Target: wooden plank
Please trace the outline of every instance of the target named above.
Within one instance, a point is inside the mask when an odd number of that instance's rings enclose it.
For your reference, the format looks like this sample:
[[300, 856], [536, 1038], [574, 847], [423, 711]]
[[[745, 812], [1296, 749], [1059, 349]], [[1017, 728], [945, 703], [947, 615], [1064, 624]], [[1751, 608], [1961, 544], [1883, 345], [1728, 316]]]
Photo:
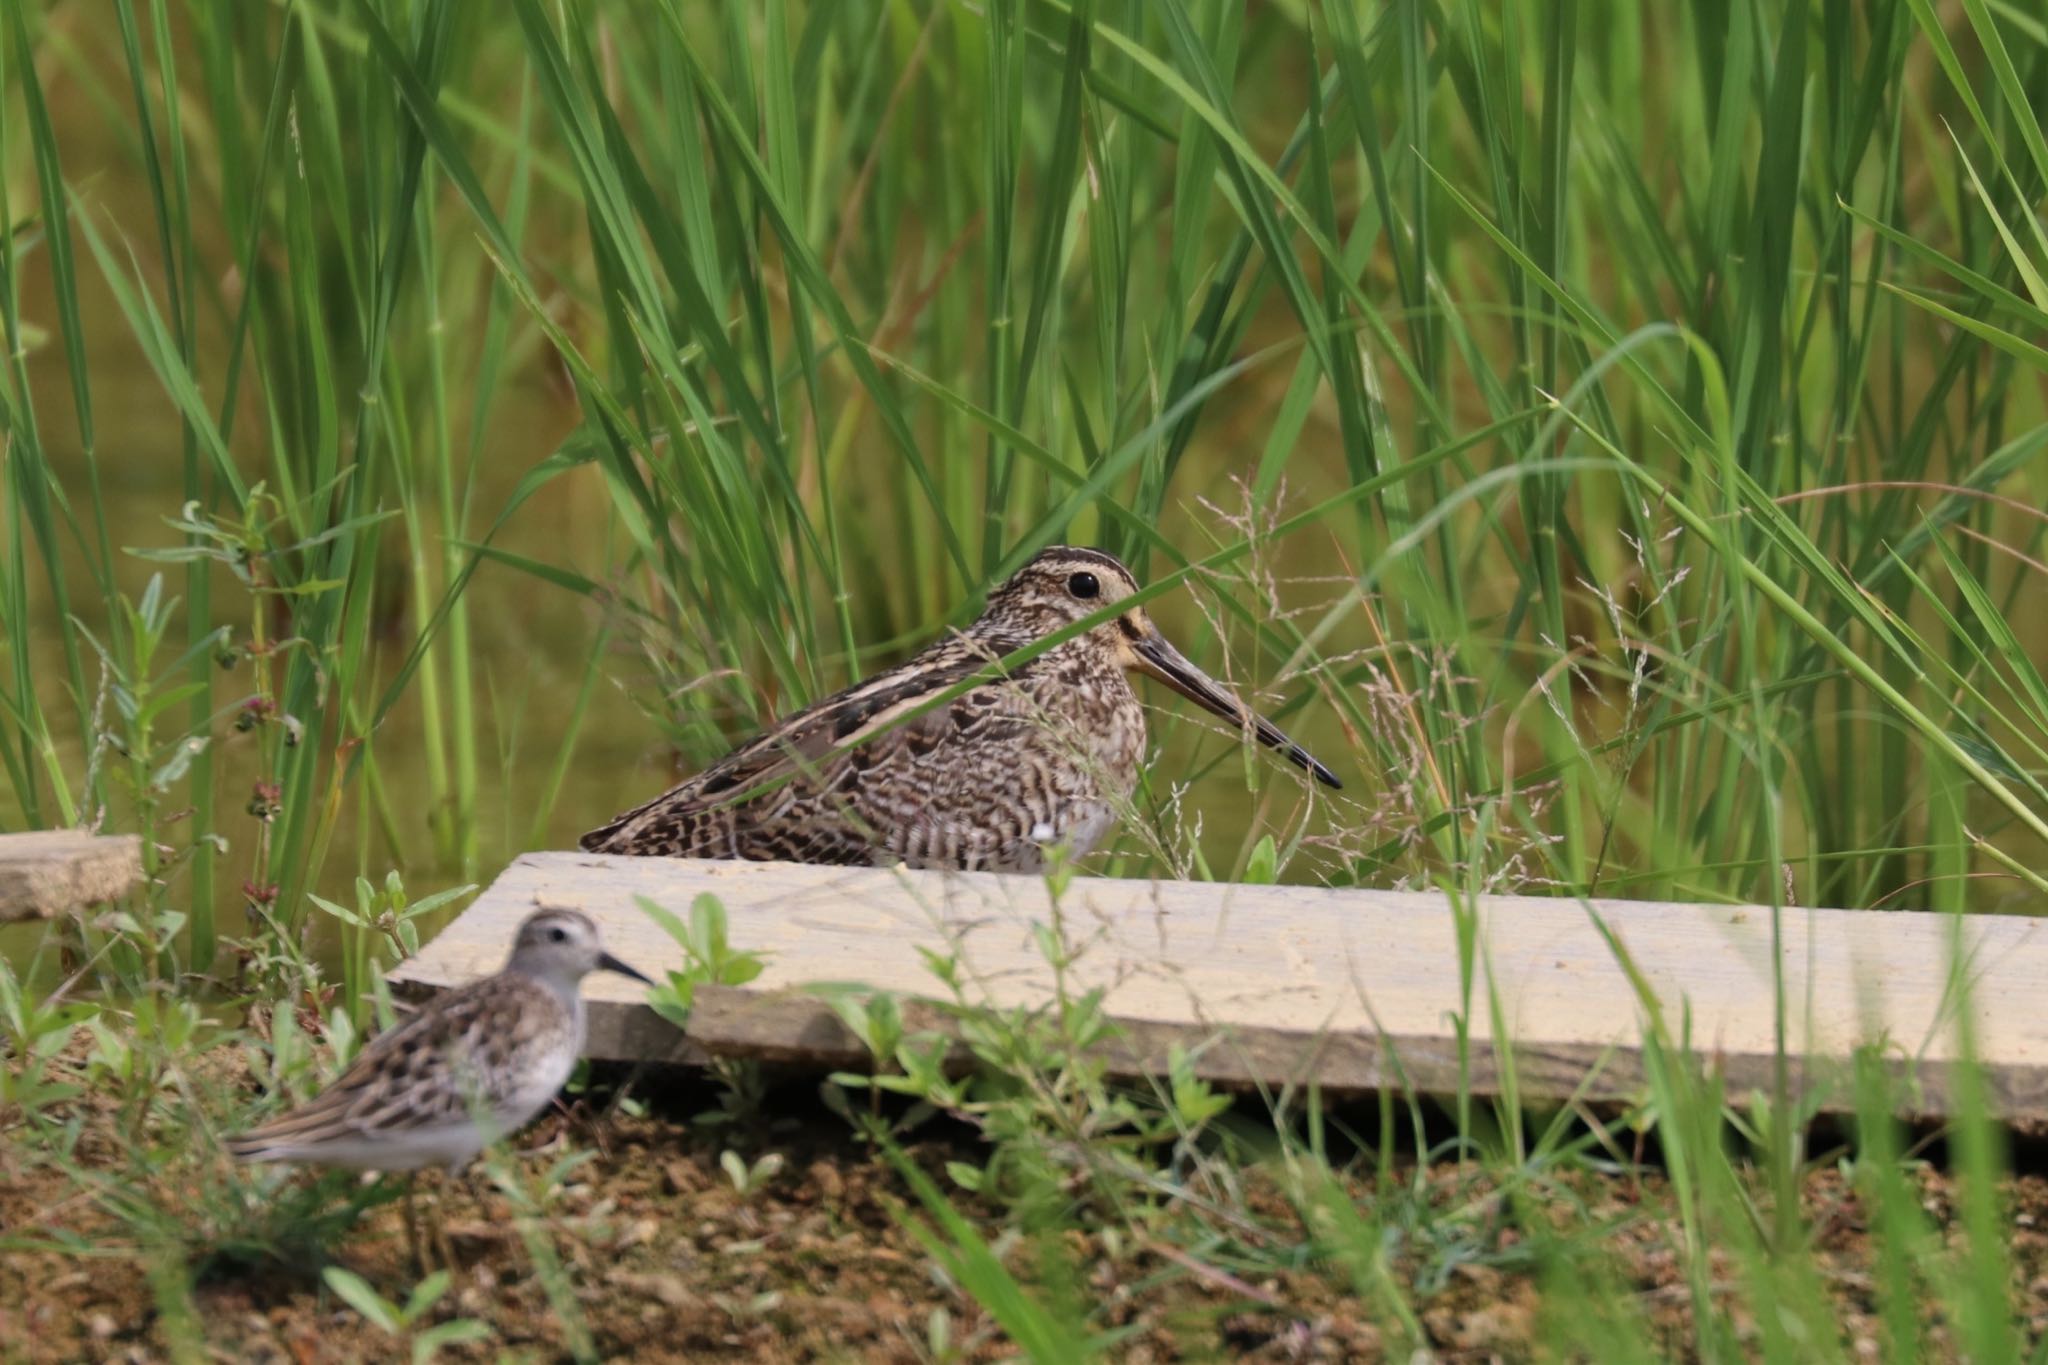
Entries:
[[43, 831], [0, 835], [0, 922], [50, 918], [123, 897], [139, 885], [143, 877], [140, 837], [133, 835], [104, 836], [77, 831]]
[[[1498, 1000], [1524, 1099], [1627, 1098], [1643, 1084], [1642, 1005], [1617, 954], [1624, 951], [1675, 1031], [1690, 1011], [1690, 1044], [1724, 1071], [1732, 1094], [1769, 1087], [1774, 1054], [1771, 913], [1765, 908], [1492, 896], [1476, 906], [1480, 963], [1469, 1003], [1461, 990], [1456, 915], [1442, 895], [1074, 878], [1058, 909], [1058, 925], [1079, 956], [1067, 974], [1074, 990], [1101, 986], [1124, 1035], [1110, 1061], [1120, 1075], [1158, 1073], [1175, 1043], [1197, 1054], [1196, 1072], [1218, 1082], [1274, 1088], [1315, 1078], [1330, 1092], [1455, 1091], [1461, 1070], [1453, 1016], [1470, 1016], [1469, 1084], [1480, 1095], [1499, 1093], [1503, 1078], [1492, 1049], [1488, 993]], [[768, 953], [769, 969], [747, 988], [701, 990], [686, 1041], [642, 1004], [637, 984], [608, 974], [589, 979], [594, 1057], [689, 1060], [719, 1054], [828, 1068], [864, 1067], [864, 1053], [807, 985], [852, 982], [919, 998], [942, 994], [916, 948], [958, 955], [974, 1001], [1005, 1007], [1046, 1001], [1053, 983], [1034, 931], [1055, 916], [1041, 878], [546, 853], [525, 856], [393, 979], [415, 990], [442, 987], [499, 967], [517, 922], [537, 904], [578, 906], [597, 918], [611, 950], [653, 975], [680, 961], [671, 940], [634, 905], [639, 894], [681, 914], [704, 891], [725, 902], [734, 946]], [[1961, 945], [1993, 1104], [2022, 1127], [2048, 1124], [2048, 929], [2026, 918], [1786, 909], [1781, 949], [1796, 1083], [1833, 1079], [1858, 1045], [1877, 1042], [1914, 1089], [1909, 1112], [1933, 1115], [1947, 1110], [1957, 1049], [1950, 968]], [[1847, 1103], [1844, 1086], [1821, 1084], [1823, 1107]]]

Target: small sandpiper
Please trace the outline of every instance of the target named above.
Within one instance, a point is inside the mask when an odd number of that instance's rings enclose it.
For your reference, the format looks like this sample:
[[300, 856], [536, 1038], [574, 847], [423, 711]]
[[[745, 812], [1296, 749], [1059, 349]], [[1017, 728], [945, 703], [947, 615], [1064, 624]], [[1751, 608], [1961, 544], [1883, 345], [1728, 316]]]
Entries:
[[[1039, 871], [1056, 843], [1082, 857], [1108, 833], [1135, 786], [1145, 749], [1145, 716], [1127, 675], [1145, 673], [1278, 752], [1330, 788], [1341, 786], [1334, 773], [1180, 654], [1138, 606], [1109, 610], [1140, 589], [1128, 568], [1101, 551], [1058, 546], [1041, 552], [991, 594], [979, 620], [896, 667], [792, 715], [698, 775], [582, 837], [585, 850], [645, 856], [687, 856], [847, 864], [903, 862], [933, 868]], [[990, 667], [1005, 656], [1098, 614], [1102, 620], [1004, 673]], [[987, 675], [941, 705], [934, 699], [979, 674]]]
[[568, 1079], [585, 1043], [586, 1015], [579, 982], [592, 970], [608, 970], [645, 982], [649, 978], [603, 950], [595, 923], [576, 909], [542, 908], [522, 922], [504, 970], [433, 999], [408, 1021], [372, 1040], [338, 1079], [305, 1105], [227, 1141], [228, 1151], [241, 1161], [307, 1163], [392, 1172], [439, 1166], [456, 1175], [489, 1144], [528, 1124], [554, 1099]]

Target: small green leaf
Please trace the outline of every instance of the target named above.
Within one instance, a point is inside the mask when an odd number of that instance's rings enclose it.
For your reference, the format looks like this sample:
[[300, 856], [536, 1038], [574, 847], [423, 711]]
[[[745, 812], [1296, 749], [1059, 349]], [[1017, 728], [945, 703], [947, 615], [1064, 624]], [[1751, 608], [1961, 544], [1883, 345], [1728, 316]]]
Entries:
[[2004, 750], [1982, 736], [1950, 729], [1949, 736], [1956, 745], [1991, 773], [2009, 781], [2026, 781], [2027, 776]]
[[309, 893], [306, 898], [323, 911], [347, 924], [358, 928], [365, 927], [365, 921], [356, 911], [345, 908], [337, 903]]
[[634, 899], [639, 908], [659, 925], [680, 946], [687, 947], [689, 943], [688, 932], [679, 917], [644, 895], [636, 895]]
[[735, 986], [747, 984], [760, 976], [765, 969], [766, 963], [761, 956], [751, 953], [743, 953], [729, 957], [717, 970], [717, 984]]
[[1276, 881], [1278, 857], [1277, 847], [1273, 836], [1269, 833], [1262, 837], [1253, 849], [1247, 862], [1244, 877], [1245, 884], [1270, 885]]
[[402, 903], [402, 891], [397, 894], [401, 899], [397, 902], [403, 905], [402, 914], [409, 919], [425, 914], [472, 893], [477, 889], [473, 883], [435, 893], [408, 904]]
[[871, 1051], [880, 1056], [888, 1056], [895, 1051], [902, 1034], [902, 1017], [900, 1007], [894, 995], [886, 992], [880, 992], [869, 998], [866, 1011], [868, 1023], [867, 1041]]
[[727, 926], [727, 915], [721, 901], [711, 893], [702, 893], [693, 900], [690, 915], [690, 940], [705, 959], [715, 962], [722, 956], [728, 945]]
[[443, 1347], [483, 1340], [491, 1335], [491, 1328], [485, 1323], [477, 1319], [465, 1318], [438, 1324], [421, 1332], [414, 1338], [412, 1354], [413, 1365], [423, 1365], [434, 1358]]
[[417, 1320], [426, 1312], [444, 1295], [452, 1282], [452, 1273], [443, 1268], [434, 1272], [419, 1282], [409, 1296], [403, 1314], [403, 1319], [408, 1324]]
[[197, 757], [207, 749], [209, 741], [206, 736], [192, 736], [178, 743], [165, 763], [151, 776], [152, 787], [161, 788], [184, 777]]
[[358, 1275], [340, 1266], [327, 1266], [323, 1272], [323, 1278], [329, 1288], [365, 1318], [389, 1333], [396, 1334], [403, 1330], [398, 1316], [391, 1305]]
[[880, 1055], [876, 1045], [869, 1009], [858, 995], [844, 990], [820, 990], [815, 992], [828, 1006], [845, 1027], [873, 1054]]

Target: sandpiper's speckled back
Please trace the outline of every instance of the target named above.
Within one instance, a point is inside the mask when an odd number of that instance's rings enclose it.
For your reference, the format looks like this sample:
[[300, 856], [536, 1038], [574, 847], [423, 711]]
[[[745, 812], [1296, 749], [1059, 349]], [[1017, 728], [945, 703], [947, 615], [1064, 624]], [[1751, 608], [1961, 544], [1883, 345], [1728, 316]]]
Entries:
[[[1042, 552], [990, 595], [986, 612], [966, 631], [936, 643], [906, 663], [792, 715], [697, 776], [583, 837], [586, 850], [649, 856], [689, 856], [845, 864], [896, 862], [950, 869], [1039, 870], [1048, 845], [1062, 842], [1077, 856], [1090, 851], [1109, 830], [1134, 787], [1145, 744], [1144, 713], [1126, 675], [1133, 667], [1157, 672], [1141, 655], [1162, 657], [1220, 695], [1220, 690], [1168, 646], [1135, 606], [934, 707], [933, 699], [1002, 658], [1137, 592], [1135, 580], [1115, 558], [1097, 551], [1057, 546]], [[1233, 719], [1244, 718], [1292, 749], [1291, 743], [1231, 701]], [[1196, 690], [1187, 693], [1220, 714], [1226, 704]]]

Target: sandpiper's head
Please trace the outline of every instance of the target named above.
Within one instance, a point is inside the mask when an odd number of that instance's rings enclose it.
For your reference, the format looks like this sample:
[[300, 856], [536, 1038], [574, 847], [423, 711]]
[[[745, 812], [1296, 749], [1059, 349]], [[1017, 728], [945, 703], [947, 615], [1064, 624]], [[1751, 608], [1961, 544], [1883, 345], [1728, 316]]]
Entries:
[[583, 912], [566, 908], [542, 908], [529, 915], [519, 928], [507, 969], [544, 980], [572, 983], [594, 970], [612, 971], [647, 983], [648, 977], [604, 951], [595, 923]]
[[[1094, 549], [1057, 546], [1044, 549], [992, 593], [977, 629], [1036, 638], [1051, 634], [1131, 597], [1139, 586], [1130, 571], [1114, 557]], [[1251, 730], [1258, 739], [1333, 789], [1342, 786], [1334, 774], [1269, 721], [1255, 713], [1185, 657], [1153, 624], [1141, 606], [1131, 605], [1086, 632], [1085, 638], [1115, 659], [1124, 669], [1150, 676], [1238, 728]]]

